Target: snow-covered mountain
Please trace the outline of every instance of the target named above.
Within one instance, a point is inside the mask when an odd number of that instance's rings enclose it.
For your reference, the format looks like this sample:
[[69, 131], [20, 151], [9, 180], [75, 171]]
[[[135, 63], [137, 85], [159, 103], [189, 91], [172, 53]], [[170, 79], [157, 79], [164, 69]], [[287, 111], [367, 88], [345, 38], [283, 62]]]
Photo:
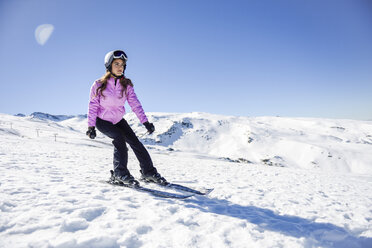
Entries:
[[[257, 164], [262, 163], [267, 165], [289, 167], [297, 167], [309, 169], [320, 169], [330, 171], [361, 173], [372, 173], [372, 122], [365, 121], [321, 119], [307, 118], [259, 117], [253, 118], [212, 115], [205, 113], [177, 114], [164, 114], [159, 113], [151, 115], [151, 120], [156, 124], [157, 133], [143, 140], [146, 144], [159, 145], [181, 151], [205, 154], [230, 160]], [[140, 128], [135, 116], [131, 115], [129, 119], [131, 123]]]
[[[185, 201], [166, 200], [128, 189], [115, 188], [98, 182], [109, 177], [108, 171], [112, 166], [112, 148], [111, 140], [99, 133], [95, 140], [88, 139], [85, 135], [87, 124], [85, 115], [71, 116], [34, 113], [29, 116], [15, 116], [0, 114], [0, 247], [274, 247], [372, 247], [372, 131], [372, 121], [364, 121], [306, 118], [220, 116], [206, 113], [148, 113], [149, 120], [154, 123], [156, 130], [152, 135], [145, 134], [146, 130], [133, 113], [124, 116], [148, 149], [158, 170], [169, 180], [193, 187], [203, 186], [216, 188], [208, 197], [197, 196]], [[134, 176], [138, 176], [139, 165], [131, 151], [128, 167]]]
[[[209, 156], [213, 158], [235, 162], [263, 164], [271, 166], [294, 167], [309, 169], [319, 169], [334, 172], [348, 172], [364, 174], [372, 174], [372, 121], [365, 121], [305, 118], [261, 117], [241, 117], [214, 115], [206, 113], [191, 113], [181, 114], [159, 113], [148, 113], [149, 119], [157, 126], [154, 134], [141, 137], [144, 144], [154, 146], [160, 149], [165, 148], [173, 153], [178, 151]], [[29, 120], [52, 121], [48, 124], [67, 128], [71, 130], [84, 132], [86, 128], [86, 115], [52, 115], [44, 113], [36, 112], [22, 119]], [[126, 114], [126, 118], [133, 128], [140, 136], [147, 132], [134, 114]], [[97, 139], [104, 139], [103, 134]]]
[[[29, 116], [36, 119], [44, 120], [48, 120], [55, 121], [55, 122], [62, 121], [76, 117], [81, 118], [87, 117], [87, 115], [80, 115], [76, 116], [72, 115], [53, 115], [46, 113], [38, 112], [34, 112]], [[18, 114], [18, 116], [23, 117], [25, 117], [20, 114]]]

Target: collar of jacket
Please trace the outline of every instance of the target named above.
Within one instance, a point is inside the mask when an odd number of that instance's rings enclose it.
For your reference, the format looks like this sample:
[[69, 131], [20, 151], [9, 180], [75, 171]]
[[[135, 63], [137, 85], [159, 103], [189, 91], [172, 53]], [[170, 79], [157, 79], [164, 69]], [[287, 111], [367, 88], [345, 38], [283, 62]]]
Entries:
[[[118, 78], [111, 77], [108, 79], [108, 83], [114, 86], [116, 86], [119, 81], [117, 81], [121, 79]], [[120, 83], [119, 84], [120, 86]]]

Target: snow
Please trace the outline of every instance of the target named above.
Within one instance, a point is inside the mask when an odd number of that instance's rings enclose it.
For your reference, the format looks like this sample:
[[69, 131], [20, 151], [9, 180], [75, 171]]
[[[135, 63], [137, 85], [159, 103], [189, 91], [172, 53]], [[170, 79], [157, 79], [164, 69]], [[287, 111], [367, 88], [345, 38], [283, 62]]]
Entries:
[[[85, 136], [87, 122], [85, 116], [60, 116], [56, 119], [47, 115], [15, 116], [0, 114], [0, 247], [372, 247], [372, 121], [366, 121], [304, 118], [222, 116], [203, 113], [149, 113], [148, 117], [156, 128], [155, 133], [141, 138], [148, 149], [157, 168], [168, 180], [191, 187], [215, 187], [214, 191], [208, 196], [194, 196], [186, 200], [166, 199], [98, 182], [108, 178], [112, 163], [113, 148], [110, 140], [99, 133], [94, 141]], [[131, 112], [125, 117], [139, 136], [146, 131]], [[131, 150], [129, 156], [129, 168], [134, 176], [139, 177], [139, 165]]]

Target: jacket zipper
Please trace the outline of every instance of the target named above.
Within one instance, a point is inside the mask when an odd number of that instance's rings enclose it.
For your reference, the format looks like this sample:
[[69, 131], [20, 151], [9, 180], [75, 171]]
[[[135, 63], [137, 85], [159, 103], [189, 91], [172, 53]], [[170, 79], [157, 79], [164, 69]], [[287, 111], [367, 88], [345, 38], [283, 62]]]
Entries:
[[107, 111], [108, 110], [105, 110], [102, 115], [102, 119], [103, 119], [105, 114]]

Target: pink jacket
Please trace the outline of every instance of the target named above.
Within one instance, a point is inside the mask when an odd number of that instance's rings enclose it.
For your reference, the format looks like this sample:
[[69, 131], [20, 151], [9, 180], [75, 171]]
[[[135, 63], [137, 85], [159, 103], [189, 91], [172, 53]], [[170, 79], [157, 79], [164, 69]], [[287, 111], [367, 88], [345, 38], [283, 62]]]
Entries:
[[88, 115], [88, 126], [95, 126], [97, 117], [110, 122], [116, 124], [122, 119], [126, 112], [124, 105], [127, 100], [129, 104], [134, 113], [136, 114], [141, 123], [148, 121], [143, 109], [136, 95], [132, 86], [127, 86], [127, 94], [123, 93], [123, 97], [121, 97], [121, 92], [122, 88], [118, 78], [115, 86], [115, 78], [110, 78], [107, 82], [107, 86], [103, 93], [104, 97], [100, 94], [96, 95], [97, 88], [101, 85], [98, 80], [94, 82], [91, 88]]

